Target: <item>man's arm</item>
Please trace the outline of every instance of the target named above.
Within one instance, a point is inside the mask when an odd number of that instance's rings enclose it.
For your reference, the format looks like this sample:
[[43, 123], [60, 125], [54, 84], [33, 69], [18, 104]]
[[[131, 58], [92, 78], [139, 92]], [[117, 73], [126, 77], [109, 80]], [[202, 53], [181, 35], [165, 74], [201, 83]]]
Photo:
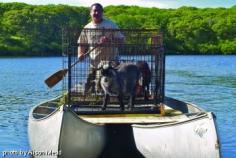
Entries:
[[86, 51], [87, 53], [88, 46], [86, 45], [82, 45], [78, 47], [78, 58], [81, 60], [83, 60], [85, 56]]
[[124, 41], [124, 37], [118, 37], [120, 38], [116, 37], [111, 37], [107, 36], [109, 37], [105, 36], [103, 36], [100, 38], [100, 42], [101, 44], [104, 43], [109, 43], [122, 44]]

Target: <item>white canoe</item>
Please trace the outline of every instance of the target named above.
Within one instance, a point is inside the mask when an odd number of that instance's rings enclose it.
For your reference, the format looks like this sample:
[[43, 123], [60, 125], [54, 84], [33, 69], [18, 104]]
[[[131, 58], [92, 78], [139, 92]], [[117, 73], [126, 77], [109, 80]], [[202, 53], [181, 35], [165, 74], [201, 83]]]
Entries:
[[216, 158], [220, 157], [220, 147], [214, 114], [210, 112], [206, 112], [192, 104], [183, 102], [170, 98], [165, 98], [165, 105], [166, 109], [173, 109], [178, 111], [168, 116], [163, 116], [152, 114], [129, 115], [125, 114], [115, 115], [79, 115], [66, 106], [56, 108], [55, 103], [58, 99], [51, 100], [32, 108], [29, 118], [28, 131], [30, 146], [34, 157], [84, 158], [107, 157], [124, 157], [171, 158]]

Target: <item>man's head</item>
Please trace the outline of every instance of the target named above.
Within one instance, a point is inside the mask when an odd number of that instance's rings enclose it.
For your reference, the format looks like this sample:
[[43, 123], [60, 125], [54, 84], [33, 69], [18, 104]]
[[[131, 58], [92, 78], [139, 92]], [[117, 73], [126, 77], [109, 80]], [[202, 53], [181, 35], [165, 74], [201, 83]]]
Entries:
[[103, 17], [103, 9], [102, 5], [98, 3], [95, 3], [91, 5], [90, 10], [90, 16], [92, 17], [92, 21], [96, 24], [100, 23], [101, 21], [102, 23]]

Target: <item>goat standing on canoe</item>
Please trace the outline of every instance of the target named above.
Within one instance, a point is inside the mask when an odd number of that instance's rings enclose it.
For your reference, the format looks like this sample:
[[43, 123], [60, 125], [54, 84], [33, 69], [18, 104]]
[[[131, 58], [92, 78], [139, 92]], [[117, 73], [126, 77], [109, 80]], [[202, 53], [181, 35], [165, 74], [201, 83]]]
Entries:
[[140, 78], [141, 73], [137, 65], [129, 63], [122, 63], [116, 68], [110, 67], [112, 66], [103, 67], [101, 71], [101, 79], [100, 83], [103, 90], [105, 94], [102, 109], [105, 110], [107, 105], [108, 100], [110, 95], [117, 95], [122, 112], [124, 109], [123, 97], [125, 96], [129, 96], [129, 102], [128, 104], [131, 111], [134, 105], [134, 104], [136, 89], [136, 85], [138, 81]]
[[147, 101], [149, 96], [149, 87], [151, 80], [151, 71], [147, 62], [143, 61], [137, 61], [137, 63], [136, 64], [132, 63], [123, 63], [115, 67], [110, 65], [106, 67], [102, 67], [101, 74], [101, 80], [99, 81], [103, 90], [105, 94], [104, 100], [103, 103], [103, 108], [101, 109], [105, 110], [110, 95], [117, 95], [122, 110], [124, 110], [123, 97], [125, 96], [129, 96], [129, 107], [132, 109], [134, 105], [135, 96], [144, 96], [144, 100]]

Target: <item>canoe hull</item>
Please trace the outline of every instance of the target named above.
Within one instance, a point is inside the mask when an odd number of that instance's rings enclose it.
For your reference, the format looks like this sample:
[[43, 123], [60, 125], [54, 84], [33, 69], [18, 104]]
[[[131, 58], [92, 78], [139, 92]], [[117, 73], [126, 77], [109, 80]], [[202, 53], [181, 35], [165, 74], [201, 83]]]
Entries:
[[135, 142], [138, 149], [146, 158], [159, 158], [157, 157], [166, 158], [174, 157], [177, 158], [216, 158], [220, 157], [219, 141], [217, 135], [215, 128], [215, 121], [211, 112], [207, 114], [202, 116], [191, 120], [171, 124], [161, 125], [133, 125], [133, 129]]
[[[135, 119], [131, 117], [123, 115], [121, 118], [109, 117], [98, 115], [94, 118], [89, 115], [84, 116], [74, 113], [71, 109], [66, 106], [62, 106], [53, 110], [46, 110], [53, 107], [51, 102], [43, 103], [33, 108], [30, 113], [29, 120], [28, 130], [30, 146], [33, 151], [39, 152], [44, 152], [45, 156], [40, 153], [34, 153], [34, 156], [42, 158], [44, 157], [75, 158], [81, 157], [85, 158], [106, 157], [121, 158], [119, 157], [140, 158], [144, 157], [151, 158], [168, 158], [172, 157], [179, 158], [220, 158], [220, 147], [217, 132], [215, 117], [212, 113], [204, 111], [192, 104], [179, 101], [167, 97], [165, 105], [182, 112], [182, 114], [177, 114], [173, 116], [149, 116], [144, 120], [138, 117]], [[42, 117], [35, 116], [35, 113], [46, 115]], [[125, 119], [126, 116], [130, 119]]]
[[37, 152], [38, 153], [33, 153], [33, 156], [38, 157], [46, 157], [46, 155], [52, 156], [53, 157], [57, 157], [52, 155], [54, 152], [56, 156], [59, 150], [58, 147], [59, 142], [62, 118], [63, 114], [62, 112], [58, 110], [52, 115], [46, 119], [34, 119], [32, 115], [33, 109], [32, 109], [30, 113], [30, 115], [28, 125], [28, 129], [29, 143], [32, 150], [33, 151]]
[[80, 157], [87, 158], [93, 158], [98, 157], [98, 156], [102, 151], [105, 145], [105, 128], [101, 125], [96, 125], [86, 122], [81, 119], [74, 113], [68, 109], [66, 109], [66, 112], [64, 112], [61, 131], [60, 140], [59, 144], [61, 152], [61, 157], [66, 158], [76, 158]]
[[51, 156], [49, 157], [72, 158], [76, 158], [80, 157], [87, 158], [93, 158], [97, 157], [102, 151], [104, 147], [105, 141], [105, 131], [103, 126], [96, 125], [88, 123], [80, 119], [76, 114], [72, 112], [69, 108], [61, 107], [48, 117], [41, 119], [33, 119], [30, 114], [28, 130], [29, 138], [30, 145], [32, 150], [35, 151], [34, 157], [39, 157], [41, 158]]

